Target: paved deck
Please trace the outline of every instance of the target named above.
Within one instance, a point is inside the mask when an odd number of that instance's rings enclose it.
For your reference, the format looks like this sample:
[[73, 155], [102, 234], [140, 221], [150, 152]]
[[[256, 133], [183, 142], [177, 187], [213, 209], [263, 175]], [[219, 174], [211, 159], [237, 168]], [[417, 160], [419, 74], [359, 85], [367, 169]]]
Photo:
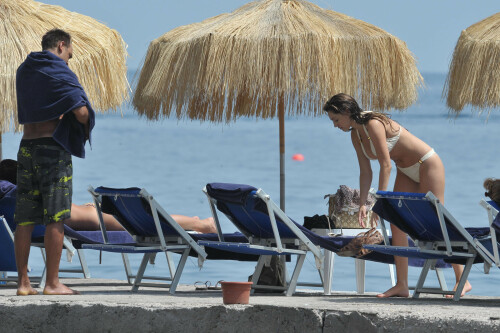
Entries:
[[164, 289], [143, 287], [136, 293], [131, 293], [129, 285], [122, 281], [95, 279], [66, 279], [62, 281], [83, 294], [75, 296], [46, 296], [42, 295], [22, 297], [15, 296], [16, 288], [14, 283], [0, 286], [0, 319], [2, 331], [9, 332], [127, 332], [267, 332], [473, 332], [500, 332], [500, 298], [472, 296], [466, 296], [458, 302], [431, 295], [422, 295], [422, 299], [377, 299], [374, 294], [359, 295], [347, 293], [337, 293], [327, 296], [312, 292], [302, 291], [291, 297], [280, 295], [258, 294], [250, 296], [250, 305], [223, 305], [221, 290], [196, 291], [194, 286], [180, 285], [174, 297]]

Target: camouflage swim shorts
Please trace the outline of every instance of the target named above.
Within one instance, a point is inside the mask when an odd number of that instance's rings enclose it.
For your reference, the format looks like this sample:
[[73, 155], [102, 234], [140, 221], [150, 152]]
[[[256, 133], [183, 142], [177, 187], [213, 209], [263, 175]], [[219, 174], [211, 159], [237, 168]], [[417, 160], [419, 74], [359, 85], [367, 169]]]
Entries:
[[45, 224], [62, 221], [70, 217], [71, 212], [72, 184], [72, 164], [71, 155], [51, 137], [21, 140], [18, 155], [17, 194], [16, 200], [15, 222], [20, 225]]

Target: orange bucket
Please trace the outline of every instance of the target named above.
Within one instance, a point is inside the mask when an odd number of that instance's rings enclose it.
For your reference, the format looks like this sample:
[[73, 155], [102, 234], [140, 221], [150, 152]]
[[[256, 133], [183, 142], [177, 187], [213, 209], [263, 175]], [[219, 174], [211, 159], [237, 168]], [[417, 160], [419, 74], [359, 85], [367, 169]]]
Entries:
[[223, 301], [224, 304], [249, 304], [249, 299], [252, 282], [227, 282], [223, 281], [221, 282]]

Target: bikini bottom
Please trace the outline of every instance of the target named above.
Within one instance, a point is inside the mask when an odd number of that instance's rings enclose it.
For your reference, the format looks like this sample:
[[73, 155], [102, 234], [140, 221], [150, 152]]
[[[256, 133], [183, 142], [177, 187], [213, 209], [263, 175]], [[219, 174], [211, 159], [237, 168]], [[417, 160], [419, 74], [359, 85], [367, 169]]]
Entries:
[[399, 170], [406, 175], [411, 179], [417, 183], [420, 183], [420, 174], [419, 176], [420, 165], [426, 160], [436, 153], [435, 152], [433, 148], [430, 151], [426, 153], [423, 157], [419, 158], [421, 159], [413, 165], [409, 167], [401, 168], [403, 167], [398, 167]]

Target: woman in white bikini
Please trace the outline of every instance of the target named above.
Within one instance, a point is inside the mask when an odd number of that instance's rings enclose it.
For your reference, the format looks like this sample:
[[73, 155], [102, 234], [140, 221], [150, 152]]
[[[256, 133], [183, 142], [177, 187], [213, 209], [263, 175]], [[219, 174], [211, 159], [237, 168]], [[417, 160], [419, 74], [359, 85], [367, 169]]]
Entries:
[[[365, 227], [364, 222], [367, 213], [365, 204], [372, 181], [372, 172], [370, 160], [378, 160], [380, 167], [378, 190], [387, 190], [391, 169], [391, 160], [393, 160], [398, 168], [393, 191], [403, 192], [426, 193], [430, 190], [444, 204], [445, 172], [442, 161], [432, 148], [382, 112], [362, 111], [355, 99], [348, 95], [342, 93], [334, 96], [327, 101], [323, 108], [327, 113], [334, 126], [346, 132], [351, 132], [351, 139], [357, 155], [360, 169], [360, 206], [358, 218], [361, 226]], [[394, 296], [409, 297], [408, 280], [408, 259], [404, 257], [395, 257], [395, 262], [397, 274], [397, 284], [377, 297], [390, 297]], [[396, 227], [391, 224], [392, 238], [392, 244], [396, 246], [408, 246], [407, 235]], [[455, 273], [457, 285], [464, 267], [458, 265], [453, 265]], [[373, 213], [370, 224], [376, 226], [379, 217]], [[471, 291], [471, 286], [467, 280], [463, 293]]]

